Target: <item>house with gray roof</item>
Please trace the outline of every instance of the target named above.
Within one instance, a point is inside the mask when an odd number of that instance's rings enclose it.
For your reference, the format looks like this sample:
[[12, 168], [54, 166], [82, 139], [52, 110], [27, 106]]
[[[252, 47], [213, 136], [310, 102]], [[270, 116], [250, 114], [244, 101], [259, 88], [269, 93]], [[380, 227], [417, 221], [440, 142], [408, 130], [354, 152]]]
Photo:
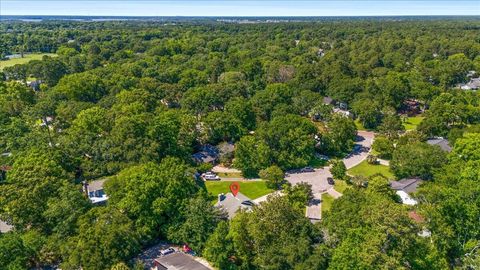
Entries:
[[212, 269], [203, 264], [195, 260], [194, 256], [180, 252], [175, 252], [158, 258], [154, 260], [154, 266], [151, 270], [210, 270]]
[[468, 83], [462, 84], [459, 85], [460, 89], [465, 90], [478, 90], [480, 87], [480, 78], [472, 78]]
[[417, 177], [413, 178], [407, 178], [396, 181], [391, 181], [390, 183], [390, 187], [394, 190], [395, 190], [397, 195], [401, 198], [403, 204], [412, 205], [418, 204], [417, 203], [417, 201], [413, 199], [410, 195], [411, 193], [415, 193], [416, 192], [418, 187], [422, 184], [423, 180]]
[[406, 178], [396, 181], [391, 181], [390, 183], [390, 187], [394, 190], [401, 190], [409, 194], [412, 193], [416, 192], [418, 187], [422, 184], [423, 180], [417, 177], [413, 178]]
[[201, 147], [200, 151], [192, 155], [192, 159], [198, 164], [205, 163], [216, 164], [218, 161], [220, 152], [219, 152], [218, 148], [212, 145], [207, 144]]
[[445, 139], [441, 137], [435, 137], [437, 138], [432, 138], [428, 140], [427, 139], [427, 143], [431, 145], [435, 145], [439, 146], [442, 150], [446, 152], [450, 152], [452, 151], [452, 147], [449, 144], [448, 140]]
[[229, 220], [230, 219], [232, 219], [236, 214], [238, 210], [242, 209], [249, 210], [253, 207], [254, 203], [252, 202], [250, 198], [246, 197], [243, 193], [238, 192], [236, 197], [231, 193], [223, 194], [219, 194], [218, 196], [218, 200], [216, 204], [216, 206], [222, 208], [227, 212]]

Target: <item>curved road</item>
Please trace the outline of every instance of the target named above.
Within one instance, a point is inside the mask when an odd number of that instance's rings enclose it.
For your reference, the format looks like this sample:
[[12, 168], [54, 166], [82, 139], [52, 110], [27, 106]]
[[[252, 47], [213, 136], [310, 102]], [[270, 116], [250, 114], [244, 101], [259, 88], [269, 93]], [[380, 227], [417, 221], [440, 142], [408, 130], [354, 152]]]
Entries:
[[[289, 181], [292, 185], [302, 182], [306, 182], [312, 185], [312, 190], [314, 195], [314, 199], [311, 204], [307, 207], [306, 216], [312, 220], [320, 220], [321, 216], [321, 194], [325, 192], [335, 198], [339, 198], [342, 194], [335, 190], [332, 185], [328, 184], [327, 178], [332, 176], [330, 172], [330, 167], [322, 167], [324, 168], [315, 169], [316, 172], [292, 174], [287, 176], [285, 180]], [[374, 133], [366, 131], [358, 131], [354, 151], [343, 160], [347, 168], [350, 169], [365, 160], [369, 153], [374, 137]]]

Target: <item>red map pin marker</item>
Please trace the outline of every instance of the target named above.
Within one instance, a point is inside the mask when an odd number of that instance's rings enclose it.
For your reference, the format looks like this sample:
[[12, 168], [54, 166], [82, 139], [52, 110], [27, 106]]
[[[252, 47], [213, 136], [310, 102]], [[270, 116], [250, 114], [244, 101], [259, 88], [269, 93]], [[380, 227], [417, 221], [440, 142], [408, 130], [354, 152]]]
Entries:
[[236, 197], [237, 193], [238, 194], [240, 187], [238, 183], [237, 182], [233, 182], [230, 186], [230, 190], [235, 197]]

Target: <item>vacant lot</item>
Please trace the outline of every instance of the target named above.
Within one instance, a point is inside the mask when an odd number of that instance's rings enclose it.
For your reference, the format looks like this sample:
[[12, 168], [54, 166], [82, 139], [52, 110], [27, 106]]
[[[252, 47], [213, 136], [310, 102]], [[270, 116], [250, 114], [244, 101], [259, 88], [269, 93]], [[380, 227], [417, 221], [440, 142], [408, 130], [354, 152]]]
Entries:
[[363, 161], [358, 165], [348, 170], [348, 174], [354, 176], [360, 175], [365, 177], [369, 177], [375, 174], [379, 173], [388, 178], [389, 179], [394, 179], [394, 175], [393, 174], [390, 170], [388, 166], [380, 165], [372, 165], [365, 161]]
[[[266, 181], [250, 181], [237, 181], [240, 186], [240, 192], [251, 199], [255, 199], [268, 194], [274, 191], [266, 186]], [[222, 193], [226, 193], [231, 192], [229, 188], [233, 181], [206, 181], [205, 186], [209, 194], [213, 195], [215, 198], [215, 202], [217, 199], [217, 195]]]
[[6, 67], [13, 66], [17, 64], [24, 64], [32, 60], [41, 60], [44, 55], [50, 56], [53, 57], [57, 56], [56, 54], [48, 53], [34, 53], [32, 54], [25, 54], [23, 58], [16, 58], [5, 60], [1, 60], [0, 63], [0, 71], [4, 69]]

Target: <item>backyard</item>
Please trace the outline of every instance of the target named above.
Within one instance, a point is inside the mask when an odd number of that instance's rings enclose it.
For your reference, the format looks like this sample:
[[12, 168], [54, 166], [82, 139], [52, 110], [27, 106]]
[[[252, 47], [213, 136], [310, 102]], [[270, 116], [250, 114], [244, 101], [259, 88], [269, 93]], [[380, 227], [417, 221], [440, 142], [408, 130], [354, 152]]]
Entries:
[[56, 54], [48, 53], [34, 53], [30, 54], [25, 54], [23, 58], [14, 58], [6, 60], [0, 60], [0, 71], [4, 69], [6, 67], [13, 66], [19, 64], [24, 64], [32, 60], [41, 60], [44, 55], [45, 55], [53, 57], [57, 56]]
[[[240, 186], [240, 192], [251, 199], [255, 199], [268, 194], [275, 190], [268, 188], [265, 181], [257, 180], [247, 180], [245, 181], [236, 181]], [[217, 195], [222, 193], [226, 193], [230, 192], [230, 185], [234, 182], [230, 181], [207, 181], [203, 183], [205, 183], [205, 187], [209, 194], [213, 195], [217, 201]]]
[[390, 170], [388, 166], [382, 165], [374, 165], [370, 164], [366, 161], [363, 161], [358, 165], [348, 170], [348, 174], [354, 176], [358, 176], [356, 175], [367, 177], [369, 177], [378, 173], [383, 175], [384, 176], [389, 179], [393, 179], [395, 178], [393, 174]]
[[403, 121], [403, 125], [405, 128], [405, 130], [416, 130], [417, 127], [421, 122], [424, 118], [423, 116], [415, 116], [413, 117], [408, 117]]

